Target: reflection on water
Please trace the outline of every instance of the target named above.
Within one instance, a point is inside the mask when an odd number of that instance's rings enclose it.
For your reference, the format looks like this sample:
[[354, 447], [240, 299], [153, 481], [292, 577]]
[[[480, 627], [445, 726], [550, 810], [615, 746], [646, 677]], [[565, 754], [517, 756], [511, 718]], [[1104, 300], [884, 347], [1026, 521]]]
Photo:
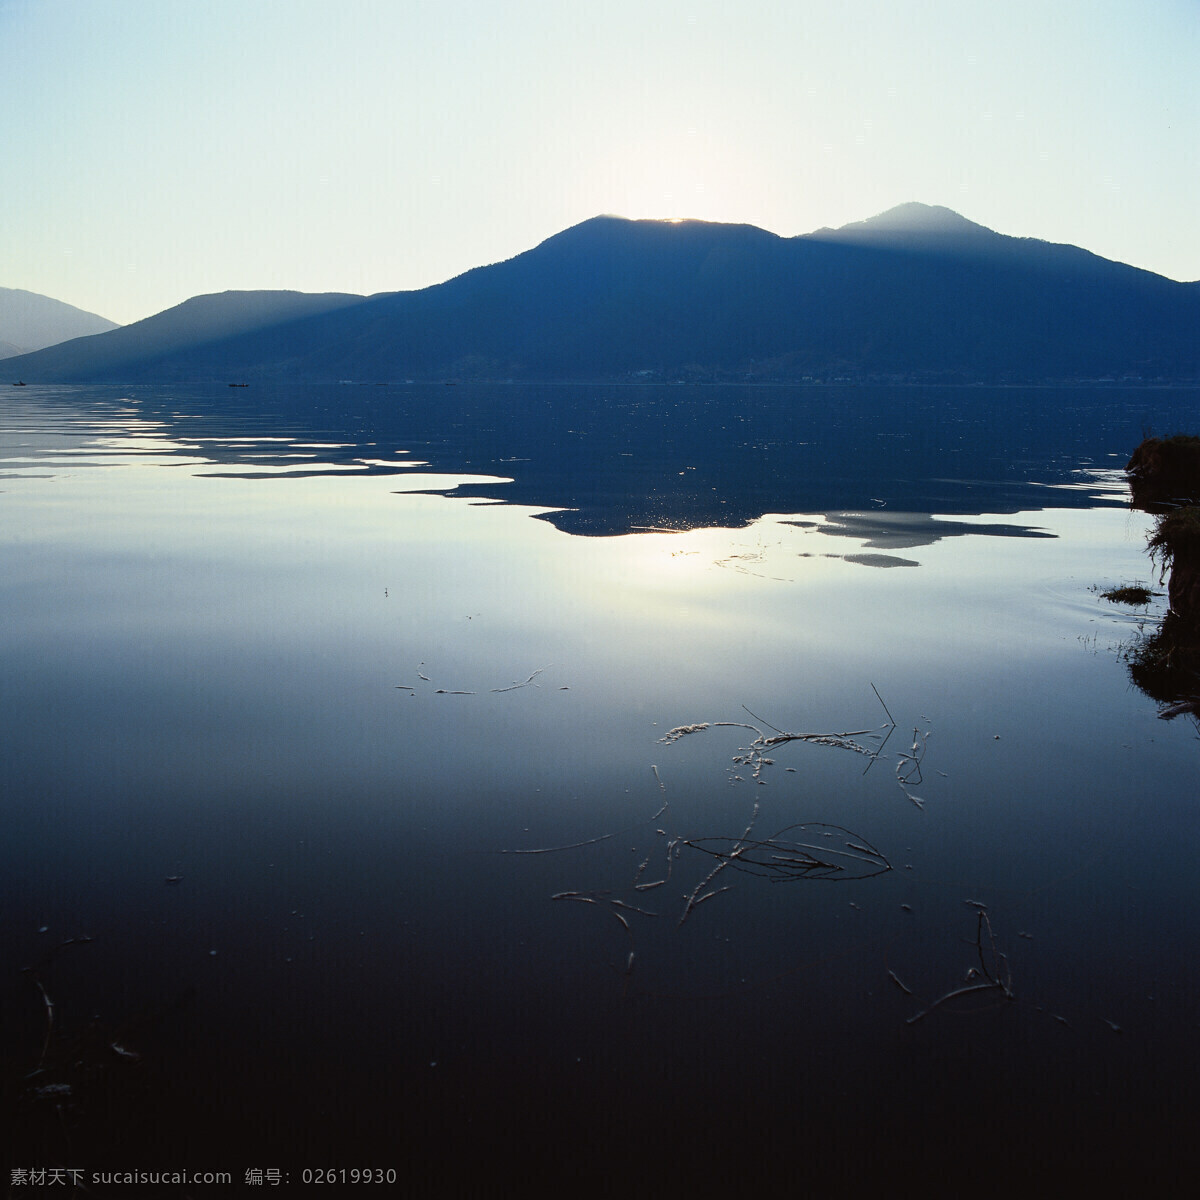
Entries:
[[[1126, 647], [1125, 656], [1133, 683], [1161, 704], [1160, 717], [1170, 720], [1186, 712], [1200, 729], [1200, 502], [1200, 437], [1185, 434], [1164, 440], [1150, 437], [1136, 448], [1129, 464], [1133, 506], [1157, 514], [1147, 551], [1160, 572], [1159, 583], [1169, 575], [1167, 593], [1169, 608], [1153, 633], [1142, 632]], [[1108, 598], [1118, 602], [1146, 603], [1151, 594], [1145, 589], [1126, 589], [1108, 594]]]
[[0, 715], [8, 735], [0, 769], [0, 1017], [10, 1161], [232, 1169], [380, 1165], [444, 1192], [486, 1173], [501, 1185], [533, 1174], [685, 1185], [735, 1167], [740, 1183], [809, 1179], [845, 1191], [859, 1175], [976, 1178], [980, 1133], [1038, 1178], [1180, 1161], [1189, 1139], [1197, 973], [1195, 738], [1128, 687], [1118, 656], [1146, 615], [1101, 600], [1099, 590], [1147, 577], [1147, 516], [1127, 510], [1116, 474], [1145, 423], [1177, 428], [1196, 398], [1178, 393], [463, 388], [334, 389], [270, 396], [26, 388], [5, 407], [0, 442]]
[[1123, 458], [1136, 431], [1194, 404], [1191, 393], [995, 389], [462, 386], [455, 388], [414, 387], [249, 389], [232, 400], [219, 389], [175, 389], [167, 396], [140, 389], [73, 416], [69, 392], [40, 388], [28, 400], [38, 414], [59, 413], [56, 443], [40, 465], [66, 469], [143, 454], [169, 455], [182, 465], [208, 461], [226, 474], [249, 478], [319, 474], [404, 474], [420, 468], [473, 480], [458, 484], [460, 493], [551, 511], [543, 515], [565, 532], [612, 535], [634, 530], [745, 526], [766, 513], [829, 512], [919, 536], [952, 534], [952, 522], [929, 522], [927, 514], [972, 515], [1124, 502]]
[[[1009, 537], [1046, 537], [1054, 536], [1042, 530], [1002, 523], [985, 524], [977, 522], [951, 521], [928, 514], [895, 512], [859, 513], [829, 513], [823, 523], [809, 525], [822, 533], [861, 539], [864, 548], [908, 548], [931, 544], [941, 538], [951, 536], [978, 535]], [[800, 526], [805, 523], [791, 522]]]

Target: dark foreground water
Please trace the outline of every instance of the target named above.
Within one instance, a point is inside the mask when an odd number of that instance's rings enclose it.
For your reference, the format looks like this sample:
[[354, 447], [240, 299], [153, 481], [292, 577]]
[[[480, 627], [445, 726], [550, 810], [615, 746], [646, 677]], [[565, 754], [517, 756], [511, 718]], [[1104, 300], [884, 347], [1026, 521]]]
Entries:
[[[1100, 590], [1159, 578], [1144, 552], [1149, 518], [1128, 508], [1120, 468], [1143, 434], [1200, 426], [1196, 393], [1047, 390], [348, 388], [291, 392], [13, 388], [0, 409], [0, 828], [0, 1044], [9, 1169], [228, 1171], [238, 1195], [252, 1169], [304, 1188], [304, 1171], [382, 1169], [433, 1194], [556, 1184], [563, 1195], [781, 1184], [802, 1194], [852, 1194], [865, 1183], [933, 1194], [1020, 1194], [1050, 1181], [1185, 1180], [1194, 1164], [1200, 1007], [1197, 728], [1132, 688], [1121, 656], [1164, 612], [1111, 605]], [[144, 1184], [144, 1195], [220, 1193]], [[763, 744], [783, 732], [839, 736]]]

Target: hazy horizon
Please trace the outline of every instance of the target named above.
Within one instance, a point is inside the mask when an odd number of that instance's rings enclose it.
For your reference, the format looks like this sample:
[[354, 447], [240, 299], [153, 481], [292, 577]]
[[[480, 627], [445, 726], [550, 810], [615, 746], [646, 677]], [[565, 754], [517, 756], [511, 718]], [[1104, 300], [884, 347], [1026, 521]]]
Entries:
[[749, 223], [787, 237], [865, 219], [910, 200], [949, 208], [1000, 233], [1066, 243], [1182, 281], [1200, 279], [1200, 233], [1190, 215], [1200, 176], [1196, 153], [1200, 95], [1192, 76], [1200, 34], [1196, 5], [1176, 0], [1147, 9], [1124, 0], [1042, 6], [1021, 1], [1000, 9], [931, 0], [915, 14], [872, 0], [841, 5], [751, 3], [734, 12], [714, 3], [603, 3], [584, 10], [531, 0], [502, 7], [469, 0], [441, 4], [212, 2], [198, 9], [133, 0], [98, 0], [88, 5], [0, 0], [0, 38], [7, 64], [0, 86], [0, 121], [11, 179], [1, 209], [8, 242], [1, 286], [33, 291], [126, 325], [200, 294], [247, 288], [366, 294], [420, 288], [521, 253], [563, 229], [600, 214]]

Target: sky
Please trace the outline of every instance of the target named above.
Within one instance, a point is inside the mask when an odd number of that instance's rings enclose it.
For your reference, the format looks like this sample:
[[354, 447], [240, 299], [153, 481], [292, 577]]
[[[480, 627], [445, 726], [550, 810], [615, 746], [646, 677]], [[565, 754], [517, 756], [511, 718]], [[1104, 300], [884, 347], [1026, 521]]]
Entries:
[[1200, 0], [623, 0], [0, 0], [0, 286], [32, 290], [127, 324], [200, 294], [241, 288], [370, 293], [423, 287], [521, 252], [598, 213], [750, 223], [788, 236], [863, 219], [909, 200], [944, 205], [999, 232], [1068, 243], [1184, 281], [1200, 276]]

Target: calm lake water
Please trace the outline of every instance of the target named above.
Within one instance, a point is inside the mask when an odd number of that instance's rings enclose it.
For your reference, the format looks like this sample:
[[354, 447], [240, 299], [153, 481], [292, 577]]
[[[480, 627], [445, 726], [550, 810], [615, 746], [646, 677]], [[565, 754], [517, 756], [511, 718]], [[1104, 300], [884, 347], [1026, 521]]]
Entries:
[[[1052, 1175], [1179, 1174], [1193, 1166], [1200, 1000], [1198, 727], [1187, 715], [1168, 721], [1131, 683], [1121, 655], [1162, 618], [1167, 599], [1144, 549], [1151, 518], [1129, 509], [1121, 468], [1143, 435], [1200, 427], [1196, 391], [459, 387], [308, 389], [11, 388], [0, 409], [1, 648], [0, 1030], [12, 1165], [54, 1167], [244, 1171], [393, 1168], [401, 1179], [450, 1193], [482, 1169], [499, 1189], [554, 1178], [568, 1195], [708, 1180], [849, 1189], [866, 1177], [984, 1195]], [[1098, 593], [1134, 581], [1156, 590], [1148, 609], [1114, 606]], [[760, 744], [782, 732], [840, 736]]]

